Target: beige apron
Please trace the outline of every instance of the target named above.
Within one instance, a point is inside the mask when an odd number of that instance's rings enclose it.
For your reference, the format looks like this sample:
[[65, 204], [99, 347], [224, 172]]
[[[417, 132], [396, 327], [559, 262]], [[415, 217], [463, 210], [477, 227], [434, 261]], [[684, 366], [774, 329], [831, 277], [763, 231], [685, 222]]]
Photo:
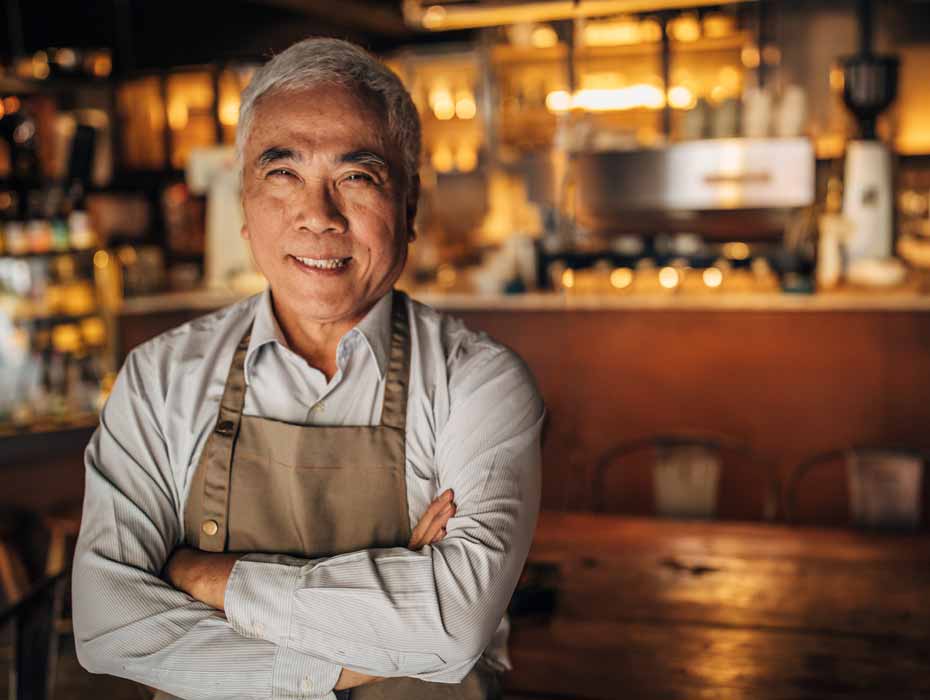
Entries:
[[[406, 490], [405, 431], [410, 360], [410, 336], [405, 295], [395, 291], [392, 309], [391, 346], [380, 425], [374, 426], [307, 426], [242, 415], [245, 395], [244, 362], [250, 338], [251, 327], [238, 344], [228, 374], [216, 424], [202, 452], [185, 507], [185, 539], [190, 545], [206, 551], [285, 553], [310, 559], [376, 547], [406, 546], [411, 535]], [[352, 690], [352, 700], [482, 700], [499, 695], [498, 674], [481, 661], [460, 684], [431, 683], [411, 678], [392, 678]]]

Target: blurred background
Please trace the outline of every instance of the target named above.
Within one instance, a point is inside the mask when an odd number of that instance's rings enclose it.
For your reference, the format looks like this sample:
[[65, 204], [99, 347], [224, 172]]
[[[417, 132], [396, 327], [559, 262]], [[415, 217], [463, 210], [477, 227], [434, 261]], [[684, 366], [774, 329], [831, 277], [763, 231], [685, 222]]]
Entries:
[[[423, 123], [422, 199], [409, 263], [399, 287], [513, 347], [533, 369], [549, 410], [544, 442], [544, 511], [643, 518], [645, 522], [753, 523], [783, 534], [792, 553], [805, 527], [836, 533], [894, 529], [917, 561], [928, 551], [925, 466], [930, 440], [930, 7], [928, 0], [535, 0], [407, 0], [403, 2], [291, 0], [96, 0], [79, 3], [7, 0], [0, 5], [0, 495], [0, 577], [11, 697], [136, 697], [137, 687], [89, 677], [78, 669], [70, 648], [66, 572], [80, 520], [83, 452], [122, 360], [134, 346], [172, 327], [263, 289], [240, 233], [238, 185], [232, 150], [242, 90], [259, 64], [300, 38], [323, 34], [357, 41], [384, 59], [410, 89]], [[531, 672], [553, 664], [540, 650], [508, 686], [514, 697], [617, 697], [616, 679], [560, 689]], [[514, 614], [553, 612], [559, 568], [551, 563], [529, 572], [515, 600]], [[716, 677], [657, 696], [687, 698], [725, 681]], [[901, 692], [930, 692], [914, 671], [894, 676]], [[908, 625], [892, 615], [874, 628], [883, 634]], [[927, 581], [917, 564], [898, 579]], [[877, 598], [863, 594], [854, 610], [873, 609]], [[559, 649], [566, 640], [546, 637], [538, 649]], [[734, 600], [728, 588], [712, 609], [719, 612]], [[846, 550], [828, 538], [820, 557]]]

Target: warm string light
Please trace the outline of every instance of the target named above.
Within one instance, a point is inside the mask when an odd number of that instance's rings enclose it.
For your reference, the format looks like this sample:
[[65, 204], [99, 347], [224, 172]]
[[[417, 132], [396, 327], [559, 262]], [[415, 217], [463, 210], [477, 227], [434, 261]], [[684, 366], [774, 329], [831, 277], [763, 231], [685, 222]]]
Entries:
[[534, 28], [530, 37], [530, 41], [533, 47], [541, 49], [550, 48], [556, 46], [558, 42], [558, 37], [554, 29], [550, 25], [543, 24]]
[[692, 13], [686, 13], [679, 16], [669, 23], [669, 33], [671, 37], [680, 42], [686, 43], [696, 41], [701, 38], [701, 26], [697, 16]]
[[465, 141], [457, 145], [454, 151], [451, 145], [444, 141], [438, 143], [432, 150], [430, 161], [433, 167], [438, 173], [446, 174], [456, 170], [461, 173], [473, 172], [478, 166], [478, 149], [474, 143]]
[[218, 117], [222, 125], [231, 127], [236, 126], [238, 122], [240, 103], [239, 96], [231, 94], [220, 101]]
[[659, 272], [659, 284], [666, 289], [675, 289], [680, 284], [681, 276], [678, 270], [673, 267], [665, 266]]
[[423, 26], [428, 29], [435, 29], [441, 27], [445, 21], [447, 13], [445, 8], [441, 6], [435, 5], [429, 7], [426, 11], [422, 19]]
[[617, 289], [625, 289], [631, 286], [634, 280], [634, 274], [632, 270], [628, 268], [623, 267], [621, 268], [617, 268], [612, 271], [610, 277], [610, 282], [613, 287]]
[[722, 251], [725, 257], [732, 260], [745, 260], [749, 258], [750, 254], [750, 248], [745, 242], [730, 242], [723, 245]]
[[452, 91], [447, 85], [440, 83], [430, 89], [428, 96], [428, 103], [434, 117], [441, 121], [447, 121], [456, 117], [463, 120], [473, 119], [477, 114], [477, 107], [475, 95], [471, 90], [466, 88], [457, 90], [454, 95]]
[[454, 156], [450, 147], [444, 143], [440, 143], [434, 148], [431, 159], [432, 166], [438, 173], [448, 173], [452, 171], [454, 167]]
[[455, 110], [455, 115], [460, 119], [466, 120], [473, 119], [476, 115], [477, 111], [477, 107], [474, 95], [468, 90], [461, 90], [456, 93]]
[[38, 51], [33, 55], [32, 64], [32, 75], [37, 79], [44, 79], [48, 77], [50, 73], [48, 54], [44, 51]]
[[187, 104], [183, 99], [179, 97], [170, 101], [168, 111], [168, 119], [169, 125], [173, 130], [178, 131], [184, 129], [187, 125], [189, 121], [189, 112]]
[[718, 267], [709, 267], [704, 270], [702, 275], [704, 283], [706, 286], [713, 289], [718, 288], [723, 284], [723, 273]]

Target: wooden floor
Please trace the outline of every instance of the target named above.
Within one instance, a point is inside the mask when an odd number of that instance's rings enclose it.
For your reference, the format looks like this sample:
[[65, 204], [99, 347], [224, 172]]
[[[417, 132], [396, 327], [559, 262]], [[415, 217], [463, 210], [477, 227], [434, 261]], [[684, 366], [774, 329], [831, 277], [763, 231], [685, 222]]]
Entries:
[[[139, 686], [128, 681], [108, 676], [90, 674], [79, 665], [74, 649], [72, 638], [67, 637], [62, 640], [62, 647], [59, 655], [54, 697], [55, 700], [151, 700], [148, 696], [142, 693]], [[9, 697], [9, 672], [12, 656], [10, 647], [5, 644], [0, 649], [0, 697], [5, 698]]]

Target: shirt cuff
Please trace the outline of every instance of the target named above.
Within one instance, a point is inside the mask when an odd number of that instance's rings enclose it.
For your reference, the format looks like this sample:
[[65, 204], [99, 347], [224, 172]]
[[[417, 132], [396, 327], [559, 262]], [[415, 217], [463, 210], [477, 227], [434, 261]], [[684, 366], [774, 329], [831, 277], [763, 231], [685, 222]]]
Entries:
[[241, 635], [249, 638], [266, 640], [284, 649], [288, 648], [292, 604], [300, 573], [300, 566], [251, 560], [254, 555], [248, 555], [235, 563], [228, 580], [225, 592], [224, 606], [227, 619], [233, 628]]
[[274, 663], [272, 686], [272, 700], [279, 700], [299, 698], [309, 698], [327, 700], [334, 700], [333, 691], [342, 669], [338, 665], [280, 647], [278, 647]]

